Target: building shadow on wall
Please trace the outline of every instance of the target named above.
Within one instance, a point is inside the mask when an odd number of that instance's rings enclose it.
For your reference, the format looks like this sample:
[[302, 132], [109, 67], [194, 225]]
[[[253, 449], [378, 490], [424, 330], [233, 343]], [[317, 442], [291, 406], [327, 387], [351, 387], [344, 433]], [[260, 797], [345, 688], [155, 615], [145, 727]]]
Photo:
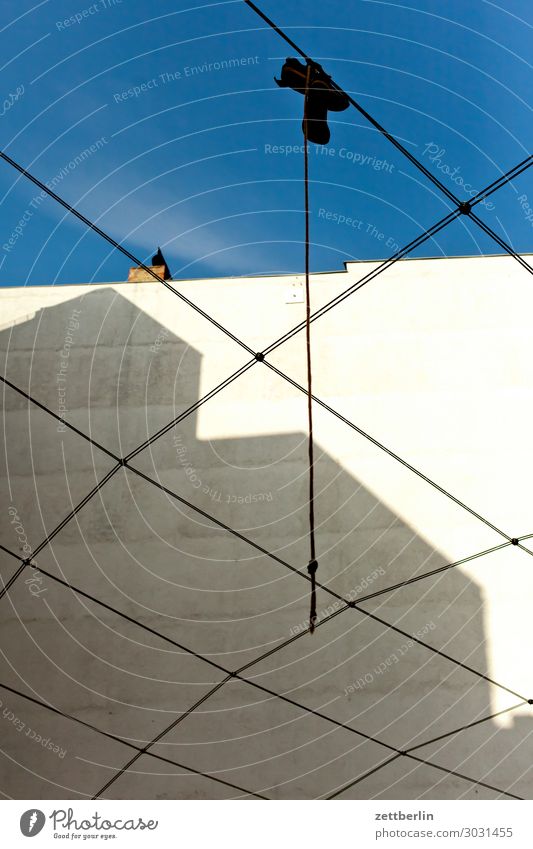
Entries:
[[[260, 551], [261, 547], [305, 573], [307, 558], [307, 446], [304, 432], [200, 440], [196, 410], [131, 459], [131, 465], [159, 487], [129, 469], [120, 469], [35, 557], [36, 565], [86, 593], [85, 597], [28, 566], [1, 602], [1, 682], [137, 746], [144, 746], [230, 672], [250, 663], [307, 627], [309, 583]], [[324, 798], [388, 758], [391, 750], [421, 745], [414, 753], [429, 764], [402, 757], [353, 786], [340, 798], [499, 798], [498, 792], [436, 768], [433, 764], [530, 799], [531, 719], [510, 712], [507, 727], [494, 719], [451, 733], [494, 713], [487, 649], [481, 588], [458, 568], [362, 602], [367, 595], [444, 565], [446, 560], [318, 445], [316, 473], [320, 581], [384, 621], [349, 609], [242, 673], [256, 683], [336, 720], [343, 728], [233, 678], [152, 748], [151, 752], [271, 798]], [[99, 445], [123, 457], [197, 402], [202, 361], [200, 353], [113, 289], [105, 288], [45, 309], [0, 333], [0, 349], [6, 378], [99, 443], [92, 445], [5, 385], [6, 448], [1, 485], [6, 507], [1, 516], [1, 544], [22, 556], [35, 549], [115, 465]], [[83, 798], [92, 796], [131, 758], [131, 750], [7, 690], [0, 690], [3, 741], [0, 790], [12, 798]], [[145, 755], [113, 783], [103, 798], [228, 798], [240, 795], [234, 789]], [[288, 391], [278, 377], [256, 367], [202, 407], [202, 416], [214, 415], [221, 432], [241, 431], [260, 399]], [[330, 594], [318, 591], [319, 616], [322, 620], [340, 607]], [[405, 636], [410, 633], [482, 674], [476, 675]], [[2, 553], [2, 579], [8, 581], [18, 564]], [[91, 600], [91, 595], [145, 626], [144, 630]], [[256, 548], [209, 519], [208, 514], [256, 544]], [[515, 694], [506, 693], [509, 708], [521, 701]], [[214, 665], [177, 647], [186, 646]]]

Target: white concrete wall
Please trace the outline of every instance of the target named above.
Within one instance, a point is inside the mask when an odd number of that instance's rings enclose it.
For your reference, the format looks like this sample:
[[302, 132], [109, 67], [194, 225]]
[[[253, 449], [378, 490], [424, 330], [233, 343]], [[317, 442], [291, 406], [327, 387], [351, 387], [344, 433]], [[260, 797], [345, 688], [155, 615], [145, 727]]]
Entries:
[[[533, 374], [530, 333], [533, 293], [529, 276], [508, 257], [403, 260], [313, 324], [314, 393], [510, 536], [533, 534], [531, 425]], [[133, 474], [121, 470], [36, 557], [37, 564], [231, 670], [292, 635], [309, 615], [307, 583]], [[248, 361], [248, 354], [157, 283], [0, 289], [2, 374], [56, 412], [63, 388], [68, 421], [122, 457]], [[145, 744], [224, 675], [45, 578], [23, 573], [3, 600], [1, 680], [118, 736]], [[303, 571], [307, 563], [306, 396], [258, 363], [134, 460], [140, 470]], [[321, 582], [354, 598], [503, 543], [505, 539], [329, 413], [317, 407], [317, 542]], [[253, 679], [401, 750], [519, 703], [520, 698], [471, 674], [357, 611], [348, 611], [248, 671]], [[233, 680], [164, 739], [153, 751], [272, 798], [311, 798], [326, 795], [388, 757], [386, 749]], [[531, 697], [529, 629], [533, 560], [513, 546], [365, 603], [365, 609], [442, 650], [526, 698]], [[6, 387], [0, 542], [22, 556], [25, 542], [34, 550], [114, 462]], [[3, 741], [0, 789], [12, 797], [90, 797], [130, 758], [130, 751], [0, 690]], [[533, 707], [525, 706], [416, 752], [429, 761], [529, 798]], [[297, 277], [178, 281], [175, 287], [257, 351], [304, 319], [304, 303], [287, 303]], [[402, 757], [346, 793], [345, 798], [499, 798], [495, 792]], [[227, 798], [237, 792], [144, 756], [106, 792], [110, 798]], [[346, 272], [312, 277], [313, 308], [323, 305], [375, 267], [373, 263], [348, 263]], [[305, 384], [304, 337], [301, 333], [269, 356], [271, 363]], [[60, 745], [60, 753], [45, 750], [28, 728]], [[12, 575], [17, 562], [0, 553], [2, 579]], [[333, 599], [319, 590], [318, 610], [326, 612]]]

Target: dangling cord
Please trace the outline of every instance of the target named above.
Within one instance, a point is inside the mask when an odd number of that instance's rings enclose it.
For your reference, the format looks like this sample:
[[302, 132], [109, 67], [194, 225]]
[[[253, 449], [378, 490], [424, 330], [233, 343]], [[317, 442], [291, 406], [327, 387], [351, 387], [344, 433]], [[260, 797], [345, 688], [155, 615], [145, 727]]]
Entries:
[[314, 487], [314, 456], [312, 402], [312, 378], [311, 355], [310, 322], [311, 311], [310, 302], [310, 282], [309, 278], [310, 268], [309, 188], [308, 135], [307, 121], [309, 88], [311, 71], [311, 65], [308, 61], [307, 67], [306, 84], [304, 103], [304, 118], [303, 122], [304, 138], [304, 180], [305, 202], [305, 278], [306, 300], [306, 335], [307, 369], [308, 423], [309, 490], [309, 526], [310, 560], [308, 566], [308, 571], [311, 577], [310, 626], [310, 634], [314, 633], [317, 616], [316, 605], [316, 573], [318, 566], [315, 549]]

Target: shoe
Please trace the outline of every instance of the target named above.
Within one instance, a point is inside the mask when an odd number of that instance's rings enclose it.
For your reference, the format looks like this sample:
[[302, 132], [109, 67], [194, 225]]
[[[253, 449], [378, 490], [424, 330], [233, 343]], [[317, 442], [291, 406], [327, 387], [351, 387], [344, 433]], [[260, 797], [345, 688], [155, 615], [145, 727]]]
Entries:
[[[307, 114], [302, 125], [303, 132], [307, 135], [308, 140], [316, 144], [326, 145], [330, 140], [330, 132], [327, 120], [328, 111], [345, 111], [349, 105], [348, 96], [332, 87], [330, 77], [317, 65], [311, 64], [307, 105]], [[281, 87], [288, 87], [305, 96], [308, 67], [297, 59], [288, 57], [283, 67], [280, 80], [275, 78], [275, 82]]]

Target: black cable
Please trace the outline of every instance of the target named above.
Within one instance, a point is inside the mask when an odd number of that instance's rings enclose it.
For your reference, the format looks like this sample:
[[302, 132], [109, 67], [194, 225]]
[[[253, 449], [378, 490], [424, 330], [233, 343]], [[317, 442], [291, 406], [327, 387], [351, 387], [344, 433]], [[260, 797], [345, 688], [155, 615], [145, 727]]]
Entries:
[[80, 510], [89, 502], [116, 473], [121, 467], [122, 463], [117, 463], [114, 467], [110, 469], [103, 479], [100, 480], [93, 488], [62, 521], [50, 534], [48, 534], [38, 547], [33, 551], [31, 559], [36, 558], [43, 548], [49, 544], [71, 519], [75, 517]]
[[243, 534], [205, 511], [167, 487], [160, 482], [153, 479], [140, 470], [128, 464], [126, 468], [166, 494], [172, 497], [198, 514], [207, 519], [220, 528], [226, 531], [242, 541], [250, 545], [258, 551], [284, 567], [310, 581], [310, 577], [278, 556]]
[[126, 455], [125, 462], [128, 462], [141, 452], [151, 445], [162, 436], [193, 413], [195, 412], [209, 400], [217, 395], [223, 389], [230, 385], [235, 380], [256, 364], [257, 360], [255, 357], [216, 386], [200, 399], [193, 404], [154, 434], [147, 439], [139, 446]]
[[[153, 443], [190, 415], [195, 412], [205, 403], [240, 376], [250, 369], [257, 361], [255, 357], [235, 372], [216, 386], [205, 395], [177, 416], [170, 422], [129, 453], [123, 460], [127, 462]], [[8, 380], [0, 374], [1, 381], [30, 402], [61, 422], [65, 427], [92, 444], [117, 462], [122, 463], [122, 459], [88, 435], [54, 412], [48, 407]]]
[[[281, 699], [305, 711], [314, 713], [319, 716], [328, 721], [333, 721], [336, 725], [338, 723], [325, 715], [312, 710], [287, 697], [277, 693], [254, 682], [246, 678], [242, 677], [241, 672], [258, 663], [267, 656], [270, 656], [288, 644], [294, 642], [296, 638], [303, 636], [304, 632], [291, 638], [281, 645], [270, 650], [263, 655], [251, 662], [245, 665], [239, 670], [232, 673], [217, 663], [187, 647], [184, 646], [176, 641], [166, 637], [159, 632], [139, 622], [135, 618], [123, 613], [117, 609], [61, 579], [44, 569], [40, 568], [41, 573], [46, 575], [53, 580], [67, 587], [76, 593], [88, 599], [141, 628], [169, 642], [199, 660], [202, 660], [228, 676], [225, 680], [229, 680], [230, 677], [234, 677], [246, 682], [268, 694]], [[501, 688], [518, 696], [523, 701], [527, 701], [524, 697], [484, 675], [476, 670], [427, 644], [418, 638], [413, 636], [358, 606], [351, 602], [346, 604], [346, 607], [338, 611], [328, 618], [328, 620], [339, 614], [349, 608], [355, 609], [367, 616], [379, 622], [386, 627], [391, 629], [427, 648], [436, 654], [448, 660], [481, 678]], [[157, 482], [153, 481], [145, 475], [132, 467], [127, 467], [149, 482], [176, 498], [203, 515], [251, 544], [255, 547], [260, 548], [257, 544], [215, 519], [178, 496]], [[306, 575], [283, 561], [275, 555], [271, 555], [268, 551], [260, 547], [263, 552], [291, 570], [305, 578], [310, 579]], [[376, 738], [372, 738], [362, 732], [354, 732], [379, 744], [384, 745], [393, 751], [397, 752], [400, 751], [383, 743]], [[328, 588], [318, 585], [331, 595], [340, 600], [345, 601], [339, 595]], [[122, 775], [137, 758], [137, 756], [121, 769], [120, 775]], [[182, 715], [172, 724], [172, 728], [179, 722], [183, 721], [186, 716]], [[161, 737], [170, 730], [170, 727], [161, 733]], [[197, 704], [201, 704], [209, 696], [206, 696]], [[117, 465], [114, 470], [110, 470], [114, 473], [120, 466]], [[195, 706], [186, 713], [190, 715]], [[355, 731], [349, 726], [345, 726], [348, 730]], [[106, 480], [100, 482], [100, 488]], [[325, 620], [318, 624], [325, 624]], [[85, 498], [83, 503], [88, 503]], [[23, 563], [22, 569], [27, 564]], [[77, 509], [82, 509], [80, 505]], [[64, 527], [65, 521], [62, 524]], [[500, 791], [504, 793], [507, 791]]]
[[47, 413], [67, 427], [73, 432], [80, 436], [85, 440], [93, 445], [101, 451], [117, 462], [120, 462], [120, 458], [91, 437], [73, 425], [67, 422], [59, 415], [31, 396], [26, 392], [14, 384], [4, 376], [0, 374], [0, 380], [11, 389], [39, 408]]
[[[459, 499], [384, 445], [315, 395], [312, 395], [312, 399], [316, 403], [387, 454], [458, 505], [510, 542], [512, 538], [480, 514], [475, 511]], [[273, 371], [300, 391], [306, 393], [305, 387], [287, 375], [265, 359], [264, 364]]]
[[512, 542], [506, 542], [499, 545], [467, 557], [449, 564], [447, 564], [432, 570], [386, 587], [368, 594], [359, 599], [357, 603], [361, 603], [415, 583], [449, 570], [458, 566], [472, 561], [486, 555], [510, 546]]
[[472, 219], [477, 225], [481, 229], [489, 236], [522, 266], [526, 270], [531, 274], [533, 274], [533, 269], [522, 256], [521, 256], [501, 237], [492, 230], [483, 220], [478, 217], [475, 213], [471, 212], [468, 217]]
[[108, 780], [92, 798], [97, 799], [105, 792], [141, 757], [145, 754], [168, 733], [176, 727], [221, 688], [232, 677], [229, 675], [217, 684], [196, 702], [190, 709], [183, 713], [169, 725], [165, 727], [162, 731], [145, 746], [136, 753], [120, 770], [116, 772], [112, 778]]
[[20, 561], [21, 558], [16, 554], [1, 544], [0, 545], [0, 550], [9, 555], [13, 558], [19, 561]]
[[[414, 636], [381, 618], [352, 601], [348, 602], [338, 593], [317, 581], [316, 586], [337, 600], [345, 603], [347, 608], [354, 609], [405, 637], [414, 641], [420, 645], [488, 682], [523, 700], [528, 701], [525, 696], [497, 682], [489, 677]], [[261, 546], [257, 543], [194, 505], [159, 482], [152, 479], [135, 468], [128, 466], [130, 470], [169, 495], [238, 538], [246, 542], [295, 574], [309, 581], [312, 580], [309, 576]]]
[[[447, 216], [423, 234], [411, 242], [410, 245], [398, 252], [392, 257], [380, 266], [373, 272], [366, 276], [367, 279], [363, 278], [339, 296], [327, 304], [322, 308], [313, 316], [311, 316], [310, 321], [313, 321], [321, 315], [325, 314], [330, 309], [339, 303], [359, 288], [360, 288], [380, 273], [390, 266], [395, 261], [407, 252], [407, 250], [412, 250], [421, 244], [445, 226], [461, 214], [459, 209]], [[123, 248], [106, 234], [82, 216], [73, 208], [70, 210], [85, 223], [97, 231], [101, 235], [123, 252], [125, 252]], [[31, 180], [41, 186], [41, 183], [28, 172], [0, 151], [0, 156], [1, 156]], [[268, 348], [266, 352], [269, 352], [273, 350], [285, 341], [286, 341], [298, 332], [301, 326], [306, 326], [305, 321], [302, 325], [294, 329]], [[43, 188], [67, 209], [69, 205], [59, 197], [45, 187]], [[456, 499], [451, 496], [444, 490], [433, 483], [442, 492], [452, 498], [459, 504], [469, 510], [473, 515], [477, 515], [478, 518], [482, 518], [477, 514], [468, 508]], [[166, 281], [159, 277], [147, 267], [140, 265], [143, 267], [157, 279], [167, 285]], [[278, 374], [293, 383], [294, 386], [300, 386], [292, 381], [285, 375], [281, 371], [277, 370]], [[253, 353], [251, 349], [235, 337], [235, 339], [241, 346], [246, 348], [249, 352]], [[405, 466], [413, 471], [417, 471], [410, 464], [404, 463]], [[337, 413], [326, 405], [322, 404], [327, 409], [335, 414]], [[389, 454], [397, 459], [400, 459], [392, 452], [388, 451]], [[429, 482], [429, 479], [420, 473], [418, 475]], [[378, 446], [384, 449], [376, 440], [371, 440]], [[509, 539], [502, 531], [497, 531], [502, 535]], [[487, 520], [482, 520], [495, 529]], [[132, 256], [132, 259], [139, 264], [135, 257]], [[274, 368], [271, 364], [267, 363], [270, 368]], [[207, 318], [213, 322], [207, 314], [205, 314]], [[264, 359], [264, 354], [262, 354], [260, 359]], [[180, 293], [174, 292], [183, 298]], [[342, 416], [337, 416], [343, 420], [344, 420]], [[367, 435], [367, 438], [373, 439], [372, 438]], [[171, 288], [173, 292], [172, 286], [166, 288]], [[359, 432], [363, 435], [362, 431]], [[250, 363], [250, 368], [252, 364]]]
[[529, 155], [526, 159], [519, 163], [499, 178], [495, 180], [484, 189], [473, 196], [472, 200], [470, 202], [471, 207], [481, 202], [508, 182], [514, 179], [530, 167], [533, 163], [533, 155]]
[[[489, 715], [434, 738], [412, 747], [408, 748], [386, 760], [364, 774], [344, 785], [326, 798], [329, 800], [336, 798], [366, 778], [380, 770], [403, 755], [409, 756], [413, 751], [439, 741], [473, 727], [515, 710], [528, 702], [522, 702], [500, 711]], [[510, 793], [506, 791], [501, 791], [491, 785], [480, 781], [476, 783], [489, 789], [504, 793], [512, 798], [519, 799], [523, 798]], [[440, 769], [442, 768], [422, 759], [421, 762]], [[461, 774], [451, 771], [451, 774], [463, 778], [467, 778]], [[465, 779], [470, 781], [473, 779]]]
[[[4, 153], [0, 151], [0, 156], [7, 162], [17, 169], [21, 173], [41, 188], [69, 211], [70, 211], [92, 229], [98, 233], [109, 242], [150, 274], [157, 280], [162, 283], [190, 305], [194, 309], [199, 312], [212, 323], [228, 335], [242, 347], [252, 353], [254, 352], [248, 346], [220, 325], [213, 319], [186, 299], [183, 295], [175, 290], [164, 280], [157, 275], [148, 267], [139, 262], [136, 257], [131, 254], [112, 238], [86, 218], [73, 207], [49, 189], [37, 179]], [[420, 237], [412, 242], [409, 250], [413, 249], [427, 239], [431, 237], [428, 232], [433, 235], [453, 220], [457, 215], [461, 213], [461, 203], [455, 212], [448, 216]], [[529, 270], [533, 272], [529, 265], [520, 257], [508, 246], [494, 234], [492, 230], [474, 215], [470, 213], [473, 218], [476, 222], [480, 226], [500, 244], [510, 255], [514, 257]], [[322, 315], [358, 288], [365, 284], [369, 280], [365, 280], [364, 284], [360, 281], [340, 296], [332, 301], [314, 315], [310, 320], [314, 320], [321, 315]], [[373, 274], [370, 278], [371, 279], [386, 268], [394, 261], [404, 254], [407, 249], [403, 249], [380, 266]], [[277, 30], [282, 37], [285, 37], [283, 33], [252, 3], [248, 0], [244, 0], [272, 26]], [[287, 334], [267, 349], [268, 352], [273, 350], [297, 332], [296, 328], [295, 330]], [[479, 515], [472, 511], [456, 499], [451, 496], [439, 486], [440, 491], [452, 498], [459, 504], [467, 509], [474, 515], [481, 519]], [[405, 466], [416, 472], [415, 468], [404, 462]], [[327, 409], [335, 414], [335, 412], [327, 405], [321, 404]], [[495, 530], [498, 530], [487, 521], [482, 519], [483, 521]], [[386, 452], [397, 459], [401, 459], [391, 452]], [[504, 537], [509, 538], [502, 531], [497, 531]], [[384, 449], [377, 441], [373, 440], [376, 445]], [[424, 475], [417, 473], [424, 479], [430, 482]], [[278, 370], [279, 374], [287, 379], [285, 375]], [[337, 416], [343, 420], [342, 416]], [[363, 435], [363, 431], [358, 431]], [[262, 353], [261, 358], [265, 356]], [[296, 385], [293, 381], [293, 385]], [[302, 53], [303, 56], [307, 57]]]
[[[471, 203], [463, 204], [455, 195], [380, 124], [356, 101], [330, 77], [329, 81], [331, 86], [344, 95], [360, 114], [364, 117], [402, 153], [436, 186], [452, 201], [461, 213], [466, 206], [470, 211], [473, 202], [479, 202], [497, 189], [492, 186], [502, 187], [511, 177], [511, 172], [493, 183], [488, 188], [493, 191], [485, 190], [477, 195]], [[509, 246], [487, 225], [470, 212], [470, 216], [486, 234], [492, 237], [507, 253], [513, 257], [527, 270], [533, 274], [533, 268]], [[319, 67], [318, 63], [313, 62], [287, 35], [250, 0], [243, 0], [255, 12], [288, 43], [298, 51], [300, 55], [304, 57], [308, 63], [312, 62]], [[520, 165], [526, 166], [517, 172], [519, 166], [515, 166], [512, 177], [516, 176], [528, 167], [526, 158]]]
[[523, 801], [524, 798], [505, 790], [502, 790], [481, 780], [477, 780], [458, 772], [441, 766], [406, 752], [400, 752], [396, 756], [389, 759], [359, 778], [346, 785], [327, 798], [332, 799], [337, 797], [372, 773], [377, 771], [403, 755], [404, 756], [427, 766], [429, 766], [453, 776], [467, 781], [513, 799]]
[[331, 794], [327, 796], [327, 800], [332, 800], [359, 783], [401, 757], [401, 753], [397, 753], [383, 762], [377, 765], [349, 783], [344, 785]]
[[[142, 750], [126, 739], [105, 731], [90, 723], [58, 709], [47, 703], [0, 682], [0, 687], [5, 690], [63, 718], [69, 720], [113, 741], [120, 743], [127, 747], [135, 750], [142, 754]], [[191, 773], [214, 781], [248, 795], [261, 799], [268, 799], [266, 797], [243, 788], [209, 773], [205, 773], [190, 766], [187, 766], [175, 760], [147, 751], [145, 752], [150, 757], [158, 760], [178, 767]]]
[[[437, 186], [455, 205], [458, 205], [459, 201], [454, 194], [398, 141], [356, 101], [330, 78], [330, 85], [347, 97], [351, 105], [383, 135], [391, 143], [404, 155], [410, 160], [412, 164]], [[312, 62], [316, 67], [321, 67], [303, 52], [287, 35], [250, 0], [243, 1], [269, 25], [273, 30], [302, 56], [308, 62]]]
[[[370, 282], [401, 259], [418, 247], [460, 216], [461, 212], [457, 210], [449, 214], [414, 239], [404, 247], [382, 262], [374, 269], [366, 274], [333, 299], [328, 302], [311, 315], [311, 322], [315, 321], [331, 309]], [[295, 326], [264, 349], [264, 354], [268, 355], [305, 328], [305, 320]]]
[[48, 195], [79, 220], [105, 240], [153, 278], [174, 294], [190, 307], [237, 344], [249, 353], [254, 354], [253, 350], [231, 332], [175, 288], [166, 280], [157, 274], [148, 266], [143, 263], [129, 251], [118, 242], [70, 204], [50, 189], [45, 184], [10, 157], [4, 152], [0, 150], [0, 157]]
[[438, 655], [442, 657], [491, 684], [515, 696], [523, 701], [529, 701], [524, 695], [517, 692], [512, 689], [500, 684], [488, 676], [452, 657], [446, 653], [424, 642], [417, 637], [390, 623], [373, 613], [352, 603], [351, 607], [361, 612], [370, 618], [391, 629], [405, 637], [423, 646]]
[[1, 600], [25, 569], [32, 561], [55, 537], [77, 514], [102, 488], [111, 479], [122, 465], [119, 461], [93, 488], [60, 523], [50, 534], [49, 533], [36, 549], [32, 551], [31, 557], [25, 559], [19, 558], [22, 564], [0, 591], [0, 600]]
[[[118, 470], [121, 465], [202, 516], [267, 556], [292, 572], [311, 582], [312, 578], [254, 541], [217, 519], [171, 490], [124, 461], [120, 461], [108, 473], [40, 545], [33, 553], [30, 560], [23, 561], [21, 568], [14, 575], [0, 594], [0, 598], [4, 595], [21, 573], [26, 565], [32, 560], [102, 487]], [[428, 644], [408, 634], [395, 626], [380, 619], [363, 608], [360, 608], [352, 602], [348, 602], [339, 594], [316, 581], [316, 585], [339, 601], [343, 602], [346, 606], [342, 611], [349, 608], [357, 609], [362, 613], [373, 618], [404, 636], [414, 640], [428, 649], [463, 667], [463, 668], [522, 699], [525, 697], [494, 681], [481, 673], [441, 652]], [[218, 667], [222, 671], [226, 671], [222, 667]], [[494, 548], [487, 551], [493, 552]]]
[[454, 735], [505, 714], [513, 711], [528, 703], [528, 701], [521, 701], [519, 703], [495, 713], [489, 715], [450, 731], [411, 747], [407, 748], [405, 752], [409, 753], [418, 749], [440, 741], [446, 738]]
[[[53, 580], [64, 585], [73, 591], [85, 597], [147, 631], [164, 639], [195, 657], [224, 672], [230, 677], [237, 677], [266, 692], [273, 696], [281, 699], [295, 705], [303, 710], [311, 710], [290, 699], [266, 688], [262, 687], [256, 683], [240, 676], [240, 672], [231, 673], [220, 665], [184, 646], [166, 637], [148, 626], [144, 625], [133, 618], [119, 611], [106, 603], [53, 575], [46, 570], [41, 568], [40, 571], [45, 574]], [[293, 567], [289, 564], [277, 557], [231, 528], [188, 502], [162, 485], [130, 466], [126, 467], [157, 487], [181, 501], [192, 509], [200, 513], [207, 518], [260, 550], [276, 561], [305, 578], [309, 580], [308, 576]], [[338, 611], [335, 615], [349, 608], [356, 609], [373, 619], [422, 645], [434, 652], [494, 684], [509, 692], [513, 692], [507, 688], [488, 678], [475, 670], [432, 647], [417, 638], [412, 636], [359, 607], [352, 602], [346, 603], [346, 607]], [[44, 546], [81, 508], [105, 483], [118, 469], [123, 464], [117, 464], [108, 474], [80, 504], [71, 513], [45, 541], [39, 547], [40, 551]], [[339, 600], [345, 601], [341, 596], [328, 588], [322, 587], [327, 592]], [[248, 668], [263, 659], [262, 656], [254, 661], [245, 665], [240, 671]], [[270, 656], [277, 650], [279, 650], [284, 646], [282, 645], [268, 651], [264, 656]], [[284, 642], [287, 644], [294, 641], [300, 634]], [[25, 561], [17, 574], [18, 575], [29, 561]], [[369, 737], [361, 732], [354, 732], [362, 736]], [[325, 715], [321, 715], [326, 720], [333, 721]], [[525, 698], [516, 693], [519, 698], [523, 699]], [[379, 740], [375, 739], [374, 742], [381, 743]], [[350, 730], [354, 730], [347, 726]]]
[[[454, 496], [385, 446], [315, 396], [311, 396], [316, 402], [372, 443], [442, 493], [508, 540], [511, 538]], [[255, 364], [258, 358], [254, 358], [238, 370], [164, 427], [127, 455], [125, 463], [193, 412]], [[261, 360], [272, 370], [300, 391], [308, 393], [303, 387], [283, 372], [266, 360]], [[97, 443], [81, 431], [70, 424], [65, 420], [60, 419], [66, 426], [88, 441], [94, 444], [110, 456], [117, 460], [115, 455]], [[55, 418], [59, 417], [31, 396], [16, 387], [2, 377], [1, 379], [33, 403]], [[347, 297], [349, 289], [339, 297]]]
[[495, 792], [516, 800], [524, 801], [523, 797], [519, 796], [508, 791], [499, 789], [493, 785], [487, 783], [480, 780], [477, 781], [457, 771], [446, 768], [412, 754], [406, 754], [406, 757], [410, 758], [424, 765], [432, 767], [449, 775], [460, 778]]
[[315, 544], [314, 461], [312, 392], [311, 326], [310, 275], [310, 220], [309, 197], [308, 112], [309, 92], [312, 65], [308, 61], [307, 66], [304, 99], [304, 116], [303, 120], [304, 142], [304, 195], [305, 217], [305, 294], [307, 394], [308, 442], [309, 530], [310, 557], [308, 565], [308, 571], [311, 578], [310, 611], [310, 634], [314, 633], [317, 616], [316, 605], [316, 574], [318, 567]]
[[[362, 731], [358, 730], [347, 724], [339, 721], [313, 708], [308, 707], [285, 695], [272, 690], [252, 679], [245, 678], [238, 672], [231, 672], [219, 664], [150, 627], [69, 583], [40, 567], [40, 572], [52, 580], [68, 588], [77, 594], [82, 596], [146, 631], [192, 656], [225, 673], [230, 678], [234, 678], [248, 684], [258, 690], [319, 718], [358, 736], [382, 746], [388, 750], [427, 764], [449, 774], [458, 775], [456, 772], [409, 754]], [[472, 783], [489, 787], [476, 779], [459, 775]], [[497, 792], [517, 798], [505, 791], [490, 787]], [[414, 637], [409, 637], [417, 642], [422, 643]], [[388, 626], [395, 630], [400, 630], [393, 626]], [[374, 615], [370, 614], [371, 618], [377, 619]], [[520, 700], [524, 698], [516, 694]], [[399, 632], [406, 636], [405, 632]], [[445, 657], [442, 653], [434, 650]]]

